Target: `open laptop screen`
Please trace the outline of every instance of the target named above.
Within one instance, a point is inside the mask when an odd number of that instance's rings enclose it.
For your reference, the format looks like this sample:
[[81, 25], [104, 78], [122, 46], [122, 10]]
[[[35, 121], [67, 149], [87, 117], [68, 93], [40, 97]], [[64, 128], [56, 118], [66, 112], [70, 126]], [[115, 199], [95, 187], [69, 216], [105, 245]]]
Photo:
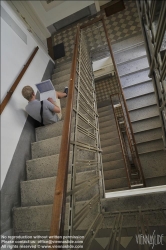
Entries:
[[47, 81], [44, 81], [40, 83], [36, 84], [36, 86], [39, 92], [41, 93], [46, 92], [51, 90], [55, 90], [53, 86], [51, 81], [49, 80], [45, 80]]

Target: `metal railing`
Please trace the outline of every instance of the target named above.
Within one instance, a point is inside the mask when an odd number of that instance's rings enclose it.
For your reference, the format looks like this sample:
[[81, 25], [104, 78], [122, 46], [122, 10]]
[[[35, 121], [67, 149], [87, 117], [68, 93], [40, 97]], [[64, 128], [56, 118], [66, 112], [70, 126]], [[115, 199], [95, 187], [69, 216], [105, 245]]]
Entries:
[[[96, 225], [101, 224], [102, 220], [100, 202], [100, 198], [103, 198], [105, 194], [104, 189], [104, 182], [102, 168], [102, 161], [100, 141], [98, 119], [96, 100], [95, 87], [92, 65], [91, 60], [85, 39], [83, 28], [78, 26], [75, 43], [69, 87], [69, 92], [67, 100], [62, 137], [59, 159], [57, 178], [54, 199], [51, 225], [50, 236], [63, 236], [65, 228], [67, 227], [67, 234], [71, 236], [76, 234], [81, 224], [88, 216], [92, 217], [94, 213], [93, 208], [95, 208], [95, 216], [93, 221], [88, 225], [88, 229], [84, 238], [84, 246], [88, 249], [95, 234], [91, 238], [91, 231]], [[77, 206], [77, 201], [87, 193], [91, 194], [88, 201], [86, 201], [84, 206], [78, 211]], [[71, 170], [70, 188], [67, 189], [67, 182], [69, 159], [69, 150], [72, 149]], [[85, 173], [90, 170], [92, 170], [90, 176], [84, 180], [79, 180], [79, 173]], [[66, 198], [68, 199], [69, 209], [67, 212], [66, 208]], [[68, 219], [65, 225], [65, 213], [69, 214]], [[71, 138], [71, 126], [74, 131]], [[52, 249], [57, 249], [56, 246], [52, 245]]]
[[119, 92], [118, 94], [114, 94], [110, 96], [111, 98], [111, 102], [115, 119], [117, 127], [119, 137], [122, 151], [125, 164], [126, 173], [128, 181], [129, 188], [144, 186], [145, 186], [145, 182], [141, 167], [141, 166], [136, 150], [136, 146], [133, 142], [133, 138], [130, 129], [129, 123], [122, 96]]
[[164, 1], [151, 0], [147, 1], [147, 0], [143, 1], [137, 0], [137, 5], [140, 18], [146, 46], [150, 68], [149, 77], [151, 77], [153, 81], [160, 117], [163, 137], [164, 147], [166, 147], [166, 48], [165, 44], [166, 40], [166, 2]]
[[10, 89], [7, 93], [4, 99], [0, 105], [0, 114], [2, 114], [2, 113], [9, 101], [15, 90], [18, 85], [24, 74], [28, 68], [30, 64], [37, 52], [39, 48], [38, 46], [37, 46], [32, 53], [28, 60], [19, 74], [17, 78], [13, 84]]

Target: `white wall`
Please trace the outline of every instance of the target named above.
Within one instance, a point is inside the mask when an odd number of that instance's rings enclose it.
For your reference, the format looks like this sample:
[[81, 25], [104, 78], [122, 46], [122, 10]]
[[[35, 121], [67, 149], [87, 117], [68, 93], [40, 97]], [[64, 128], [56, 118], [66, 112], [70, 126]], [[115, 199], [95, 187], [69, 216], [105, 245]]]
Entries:
[[[13, 156], [16, 147], [18, 142], [27, 117], [24, 111], [24, 109], [27, 103], [25, 99], [22, 97], [21, 92], [22, 88], [26, 85], [34, 86], [35, 83], [39, 82], [42, 78], [48, 63], [51, 58], [47, 55], [43, 48], [39, 46], [39, 49], [36, 55], [28, 69], [19, 84], [6, 107], [3, 112], [1, 116], [1, 185], [2, 187], [5, 178]], [[26, 62], [30, 55], [34, 49], [38, 45], [30, 33], [29, 33], [24, 25], [6, 2], [1, 2], [1, 5], [27, 36], [27, 44], [21, 39], [5, 21], [1, 17], [1, 100], [3, 99], [6, 93], [10, 88]]]
[[36, 13], [45, 26], [46, 27], [47, 27], [60, 20], [82, 9], [96, 2], [94, 1], [90, 1], [90, 0], [88, 1], [64, 1], [60, 4], [48, 11], [46, 11], [40, 1], [29, 1], [29, 2], [34, 9]]

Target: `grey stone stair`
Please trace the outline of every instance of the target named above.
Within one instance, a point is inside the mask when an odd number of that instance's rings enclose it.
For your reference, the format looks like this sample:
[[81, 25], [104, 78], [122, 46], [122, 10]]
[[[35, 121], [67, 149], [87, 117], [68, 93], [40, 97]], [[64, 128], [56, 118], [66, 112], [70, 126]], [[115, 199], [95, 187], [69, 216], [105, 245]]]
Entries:
[[[53, 202], [54, 195], [55, 189], [56, 177], [47, 177], [49, 178], [44, 178], [40, 179], [25, 181], [21, 182], [21, 203], [22, 207], [29, 206], [45, 205], [52, 204]], [[88, 200], [94, 196], [98, 190], [98, 185], [94, 186], [92, 187], [94, 188], [89, 189], [88, 192], [82, 193], [80, 191], [80, 193], [76, 195], [76, 200]], [[90, 177], [94, 177], [95, 175], [95, 171], [87, 171], [85, 172], [77, 173], [77, 177], [76, 181], [78, 185], [82, 180], [84, 180]], [[69, 173], [68, 178], [68, 186], [67, 188], [69, 192], [70, 190], [71, 182], [71, 176]]]
[[53, 86], [54, 85], [58, 85], [64, 82], [67, 82], [68, 81], [69, 83], [70, 79], [70, 74], [66, 74], [68, 75], [62, 75], [58, 77], [52, 79]]
[[104, 116], [109, 116], [113, 115], [112, 112], [113, 112], [111, 106], [110, 109], [106, 110], [101, 112], [102, 111], [98, 112], [100, 118]]
[[121, 151], [121, 147], [120, 144], [112, 145], [108, 144], [107, 146], [103, 147], [102, 146], [103, 154], [104, 155], [110, 153], [115, 153]]
[[70, 79], [68, 80], [67, 80], [60, 82], [55, 82], [55, 80], [52, 81], [52, 82], [54, 86], [56, 91], [63, 92], [65, 87], [67, 86], [68, 88]]
[[111, 104], [107, 105], [103, 107], [101, 107], [97, 109], [99, 114], [101, 114], [103, 112], [111, 110], [113, 108], [109, 105]]
[[130, 88], [128, 87], [132, 86], [152, 80], [148, 77], [149, 71], [149, 67], [144, 68], [146, 69], [142, 69], [138, 71], [132, 72], [134, 73], [127, 74], [123, 76], [120, 77], [120, 80], [123, 88]]
[[61, 72], [62, 71], [63, 73], [63, 70], [71, 69], [71, 62], [66, 62], [68, 63], [58, 64], [54, 70], [54, 73]]
[[[30, 235], [49, 235], [50, 229], [51, 220], [52, 212], [52, 204], [48, 205], [34, 206], [26, 207], [14, 208], [13, 211], [13, 217], [14, 229], [15, 233], [26, 233], [26, 234], [30, 233]], [[83, 223], [80, 224], [77, 230], [87, 230], [89, 226], [93, 221], [96, 215], [96, 210], [92, 209], [92, 212], [88, 214], [85, 218]], [[69, 204], [69, 203], [66, 204], [65, 223], [65, 231], [68, 227]], [[84, 201], [80, 202], [76, 202], [76, 211], [77, 212], [82, 209], [82, 207], [87, 203]]]
[[139, 84], [129, 86], [128, 88], [124, 88], [124, 94], [126, 99], [134, 97], [137, 95], [149, 94], [147, 93], [152, 92], [154, 92], [154, 89], [152, 81], [149, 80], [149, 81], [139, 83]]
[[56, 68], [54, 71], [55, 72], [52, 76], [52, 79], [57, 78], [63, 75], [67, 75], [70, 74], [71, 68], [70, 70], [70, 66], [69, 68], [59, 71], [61, 72], [56, 72]]
[[114, 53], [114, 54], [130, 49], [132, 46], [135, 47], [143, 43], [144, 41], [144, 37], [143, 39], [142, 33], [141, 33], [137, 34], [137, 35], [121, 41], [117, 43], [112, 44], [112, 49]]
[[135, 135], [135, 139], [137, 143], [138, 144], [143, 142], [157, 139], [161, 139], [162, 135], [162, 131], [160, 127], [158, 128], [156, 128], [151, 130], [143, 131], [139, 133], [136, 133]]
[[102, 128], [100, 131], [100, 136], [101, 140], [111, 139], [119, 137], [118, 136], [118, 132], [116, 131], [110, 131], [110, 129], [108, 126], [106, 130], [106, 128]]
[[106, 139], [101, 141], [101, 144], [102, 148], [107, 147], [109, 145], [116, 145], [120, 143], [119, 141], [119, 137], [117, 137], [113, 139]]
[[148, 152], [162, 150], [164, 149], [163, 140], [161, 139], [155, 139], [157, 140], [152, 140], [137, 144], [138, 153], [141, 154], [147, 153]]
[[157, 105], [156, 104], [151, 106], [141, 108], [141, 109], [130, 111], [130, 116], [131, 122], [138, 121], [138, 120], [142, 120], [153, 117], [159, 116], [159, 113]]
[[142, 209], [147, 209], [151, 208], [152, 209], [156, 209], [166, 207], [166, 200], [165, 198], [166, 192], [159, 192], [155, 193], [145, 194], [141, 194], [134, 196], [127, 196], [119, 198], [112, 198], [102, 199], [101, 204], [102, 202], [102, 207], [105, 208], [106, 212], [124, 211], [129, 210], [137, 210], [140, 205]]
[[156, 104], [156, 98], [154, 93], [150, 93], [145, 95], [139, 96], [137, 96], [134, 98], [127, 100], [127, 104], [128, 108], [129, 111], [140, 108], [145, 107]]
[[126, 48], [126, 50], [118, 51], [115, 53], [114, 52], [115, 59], [117, 64], [122, 63], [126, 61], [128, 61], [136, 58], [141, 57], [146, 55], [146, 53], [145, 49], [144, 44], [140, 44], [140, 46], [138, 43], [138, 46], [128, 49], [130, 50], [130, 54]]
[[105, 154], [103, 155], [102, 160], [103, 158], [103, 163], [111, 161], [115, 161], [121, 159], [123, 159], [123, 156], [121, 150], [120, 152]]
[[128, 184], [127, 179], [126, 177], [121, 177], [123, 178], [118, 178], [107, 180], [105, 180], [105, 189], [110, 191], [114, 191], [114, 189], [123, 188], [125, 189], [128, 188]]
[[132, 125], [134, 133], [136, 133], [149, 130], [157, 128], [160, 128], [161, 126], [160, 122], [159, 117], [152, 117], [152, 118], [141, 120], [133, 123]]
[[136, 71], [141, 70], [149, 66], [148, 63], [147, 57], [145, 55], [144, 57], [138, 58], [128, 62], [125, 62], [119, 65], [116, 66], [118, 66], [118, 70], [120, 77], [127, 74], [130, 74]]
[[[53, 155], [39, 158], [27, 161], [26, 164], [27, 180], [31, 180], [44, 178], [56, 176], [58, 167], [59, 158], [59, 154], [55, 154], [57, 155]], [[72, 152], [70, 152], [69, 161], [69, 174], [71, 171], [71, 166], [72, 156]]]
[[120, 169], [116, 169], [105, 171], [104, 172], [104, 179], [107, 180], [111, 179], [111, 180], [115, 178], [116, 179], [117, 178], [126, 177], [126, 170], [123, 168], [118, 168]]
[[114, 170], [115, 169], [124, 168], [125, 164], [124, 166], [124, 162], [123, 159], [118, 159], [118, 160], [106, 162], [103, 162], [103, 167], [104, 171]]
[[105, 127], [105, 128], [112, 125], [114, 123], [115, 125], [115, 121], [113, 117], [111, 120], [100, 122], [100, 129]]

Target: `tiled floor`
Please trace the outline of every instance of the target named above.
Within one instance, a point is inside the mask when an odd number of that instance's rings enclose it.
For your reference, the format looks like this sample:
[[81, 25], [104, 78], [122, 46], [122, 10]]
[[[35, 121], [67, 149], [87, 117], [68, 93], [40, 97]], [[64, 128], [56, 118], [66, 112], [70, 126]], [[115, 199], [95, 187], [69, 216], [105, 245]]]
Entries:
[[96, 83], [96, 93], [97, 103], [98, 103], [102, 102], [106, 100], [110, 100], [110, 95], [113, 94], [118, 93], [119, 91], [118, 85], [117, 84], [117, 80], [116, 76], [111, 76], [109, 77], [99, 81], [95, 81]]
[[[114, 43], [123, 39], [134, 35], [141, 31], [137, 9], [135, 1], [125, 0], [125, 3], [126, 9], [120, 12], [109, 17], [104, 16], [106, 17], [105, 18], [106, 25], [111, 42], [112, 43]], [[69, 27], [65, 29], [60, 32], [55, 33], [54, 37], [54, 45], [56, 45], [63, 42], [64, 44], [66, 56], [62, 58], [57, 60], [56, 59], [57, 63], [67, 61], [71, 59], [72, 57], [74, 45], [74, 41], [76, 32], [76, 25], [78, 24], [74, 24]], [[93, 24], [93, 27], [87, 29], [86, 35], [87, 37], [87, 42], [91, 50], [95, 50], [101, 48], [106, 44], [106, 40], [103, 28], [103, 27], [98, 28], [100, 29], [91, 29], [97, 26]], [[89, 21], [90, 20], [84, 20], [79, 23], [81, 24], [85, 23]], [[100, 25], [100, 23], [97, 24]]]

